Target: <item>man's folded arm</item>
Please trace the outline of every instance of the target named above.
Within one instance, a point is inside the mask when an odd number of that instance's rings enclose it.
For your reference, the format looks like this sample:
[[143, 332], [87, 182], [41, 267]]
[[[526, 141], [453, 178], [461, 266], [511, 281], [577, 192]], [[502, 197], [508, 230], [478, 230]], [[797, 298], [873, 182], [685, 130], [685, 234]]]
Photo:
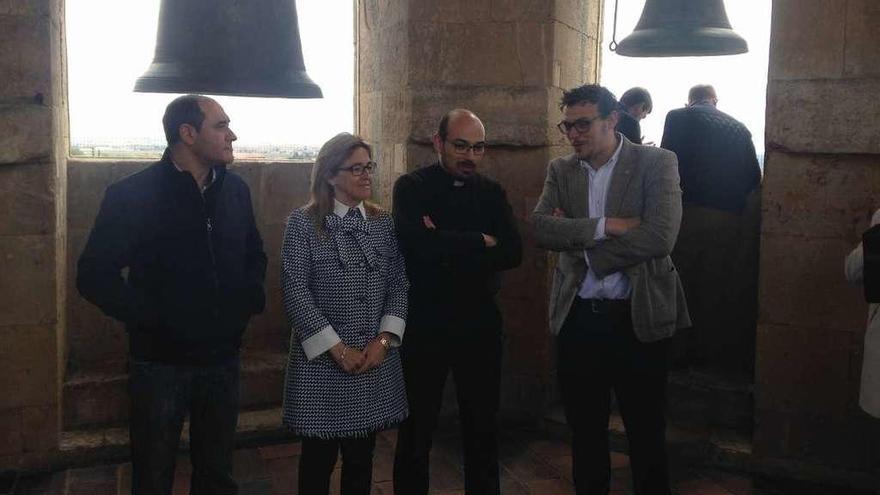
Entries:
[[670, 254], [674, 246], [678, 233], [682, 214], [681, 193], [676, 156], [672, 153], [663, 153], [655, 163], [650, 165], [645, 187], [645, 199], [643, 213], [640, 224], [618, 237], [610, 237], [587, 250], [592, 269], [600, 278], [654, 258], [660, 258]]
[[570, 218], [572, 212], [566, 212], [566, 217], [554, 216], [554, 211], [562, 208], [559, 191], [560, 187], [556, 162], [551, 162], [548, 169], [542, 193], [536, 206], [529, 219], [538, 246], [553, 251], [579, 251], [597, 245], [595, 235], [600, 218]]

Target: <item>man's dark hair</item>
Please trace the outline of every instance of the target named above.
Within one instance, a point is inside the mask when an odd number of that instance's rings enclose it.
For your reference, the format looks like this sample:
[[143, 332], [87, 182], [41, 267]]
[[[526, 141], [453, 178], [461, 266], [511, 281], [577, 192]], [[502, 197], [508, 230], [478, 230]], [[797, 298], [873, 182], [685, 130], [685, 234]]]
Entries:
[[621, 105], [627, 109], [639, 104], [644, 103], [646, 112], [651, 113], [653, 109], [652, 99], [649, 92], [645, 88], [637, 87], [633, 87], [628, 90], [621, 96], [620, 101]]
[[168, 104], [162, 121], [167, 143], [169, 147], [174, 145], [181, 140], [179, 129], [181, 125], [186, 124], [192, 125], [198, 131], [200, 131], [205, 115], [200, 106], [201, 102], [208, 101], [208, 98], [198, 95], [189, 94], [177, 98]]
[[564, 110], [567, 107], [588, 103], [597, 105], [599, 113], [602, 118], [608, 117], [611, 113], [617, 109], [618, 103], [615, 95], [606, 88], [595, 84], [590, 84], [577, 87], [570, 90], [564, 91], [560, 104], [560, 110]]

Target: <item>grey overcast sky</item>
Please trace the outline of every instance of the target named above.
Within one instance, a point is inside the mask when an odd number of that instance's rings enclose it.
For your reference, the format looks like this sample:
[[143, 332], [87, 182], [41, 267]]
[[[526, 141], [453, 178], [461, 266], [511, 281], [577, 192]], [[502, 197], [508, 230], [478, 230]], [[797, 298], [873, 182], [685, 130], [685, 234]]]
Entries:
[[[72, 140], [111, 137], [116, 139], [149, 138], [164, 141], [161, 119], [165, 106], [177, 95], [137, 93], [132, 91], [135, 81], [147, 69], [153, 58], [160, 0], [66, 0], [69, 70], [70, 115]], [[231, 127], [239, 135], [239, 143], [253, 145], [274, 143], [319, 145], [337, 133], [353, 130], [354, 30], [354, 2], [350, 0], [298, 0], [297, 7], [303, 52], [307, 73], [322, 89], [325, 98], [308, 100], [217, 97], [232, 120]]]
[[[604, 42], [601, 82], [619, 97], [629, 87], [642, 86], [650, 91], [654, 105], [653, 113], [640, 123], [645, 141], [660, 144], [666, 112], [686, 104], [688, 89], [697, 84], [712, 84], [716, 89], [719, 99], [718, 107], [743, 122], [752, 133], [756, 148], [762, 154], [764, 147], [764, 126], [770, 28], [771, 0], [726, 0], [724, 4], [733, 29], [748, 42], [750, 50], [747, 54], [711, 57], [636, 58], [617, 55], [607, 48], [612, 37], [614, 0], [606, 0]], [[617, 42], [633, 32], [646, 0], [618, 0]]]
[[[142, 138], [162, 141], [161, 117], [165, 106], [175, 95], [134, 93], [131, 87], [152, 61], [160, 0], [67, 0], [67, 21], [71, 133], [74, 141], [93, 138], [110, 138], [121, 141]], [[606, 48], [611, 38], [614, 0], [606, 0], [601, 83], [619, 95], [632, 86], [645, 86], [653, 95], [654, 111], [641, 125], [647, 141], [660, 142], [666, 111], [684, 105], [688, 88], [697, 83], [711, 83], [718, 89], [720, 108], [743, 121], [752, 132], [758, 151], [763, 151], [764, 110], [769, 46], [770, 0], [727, 0], [725, 4], [733, 28], [747, 39], [751, 49], [747, 55], [692, 58], [633, 58], [616, 55]], [[305, 63], [308, 73], [322, 88], [325, 98], [320, 100], [302, 100], [217, 97], [230, 116], [240, 144], [256, 145], [270, 143], [319, 145], [336, 133], [353, 130], [354, 30], [354, 2], [350, 0], [298, 0], [297, 5]], [[633, 30], [646, 0], [619, 0], [618, 41]]]

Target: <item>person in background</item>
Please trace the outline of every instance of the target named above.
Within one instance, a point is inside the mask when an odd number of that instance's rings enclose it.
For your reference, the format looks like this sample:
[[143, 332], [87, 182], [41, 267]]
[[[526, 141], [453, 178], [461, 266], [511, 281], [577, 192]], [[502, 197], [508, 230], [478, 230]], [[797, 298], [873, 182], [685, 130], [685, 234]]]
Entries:
[[639, 87], [633, 87], [626, 91], [621, 97], [619, 101], [619, 117], [616, 131], [620, 133], [635, 144], [642, 144], [643, 139], [639, 122], [652, 112], [653, 106], [650, 93], [646, 89]]
[[395, 426], [406, 417], [408, 410], [399, 352], [406, 324], [408, 282], [391, 215], [370, 201], [375, 166], [370, 146], [357, 136], [342, 132], [323, 145], [315, 161], [311, 182], [311, 202], [290, 214], [283, 240], [281, 280], [284, 308], [292, 328], [283, 398], [283, 423], [303, 440], [299, 466], [299, 493], [306, 495], [327, 495], [331, 476], [340, 450], [342, 457], [341, 494], [346, 495], [368, 495], [371, 489], [372, 463], [376, 432]]
[[754, 321], [745, 324], [741, 318], [743, 294], [747, 287], [756, 287], [757, 270], [749, 270], [735, 262], [743, 248], [741, 228], [747, 197], [760, 183], [761, 173], [751, 134], [742, 123], [717, 108], [718, 99], [715, 89], [709, 85], [696, 85], [689, 90], [687, 107], [673, 110], [667, 113], [661, 147], [677, 154], [682, 193], [683, 211], [680, 233], [672, 257], [681, 275], [693, 322], [693, 328], [680, 334], [676, 342], [675, 359], [679, 366], [694, 366], [737, 375], [751, 372], [752, 366]]

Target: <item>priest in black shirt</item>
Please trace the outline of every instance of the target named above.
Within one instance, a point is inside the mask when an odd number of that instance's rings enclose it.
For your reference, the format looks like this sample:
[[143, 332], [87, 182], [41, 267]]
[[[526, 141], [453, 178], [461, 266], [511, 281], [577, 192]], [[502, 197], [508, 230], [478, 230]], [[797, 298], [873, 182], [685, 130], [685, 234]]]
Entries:
[[468, 110], [456, 109], [443, 117], [432, 141], [440, 161], [400, 177], [394, 187], [393, 213], [411, 284], [406, 338], [401, 348], [411, 416], [399, 428], [394, 473], [395, 494], [419, 495], [428, 493], [429, 453], [440, 407], [445, 380], [451, 369], [456, 388], [464, 449], [466, 494], [500, 494], [496, 426], [499, 397], [502, 347], [502, 323], [495, 296], [500, 286], [500, 272], [518, 266], [521, 260], [522, 245], [505, 192], [498, 183], [475, 172], [487, 149], [484, 126], [478, 117]]

